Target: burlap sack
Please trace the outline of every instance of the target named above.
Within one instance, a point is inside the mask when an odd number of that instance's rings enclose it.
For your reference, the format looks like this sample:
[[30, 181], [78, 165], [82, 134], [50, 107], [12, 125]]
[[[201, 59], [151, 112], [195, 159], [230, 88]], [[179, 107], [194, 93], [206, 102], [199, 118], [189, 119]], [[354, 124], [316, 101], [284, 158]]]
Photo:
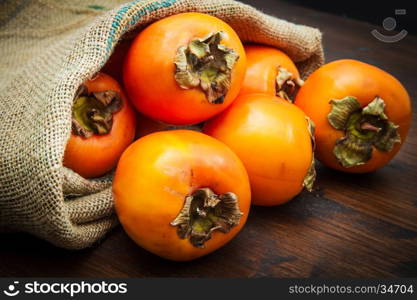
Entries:
[[95, 180], [87, 180], [62, 165], [64, 150], [71, 131], [71, 108], [74, 95], [79, 85], [103, 66], [120, 38], [128, 31], [137, 31], [155, 20], [178, 13], [192, 11], [208, 13], [223, 19], [235, 29], [243, 41], [261, 43], [283, 49], [296, 63], [304, 77], [323, 63], [323, 56], [320, 32], [315, 29], [290, 23], [266, 15], [247, 5], [230, 0], [153, 0], [135, 1], [116, 7], [122, 1], [47, 1], [5, 0], [0, 5], [0, 66], [1, 70], [0, 87], [0, 227], [2, 231], [25, 231], [47, 240], [60, 247], [75, 249], [87, 247], [103, 236], [118, 221], [114, 215], [111, 191], [111, 175]]

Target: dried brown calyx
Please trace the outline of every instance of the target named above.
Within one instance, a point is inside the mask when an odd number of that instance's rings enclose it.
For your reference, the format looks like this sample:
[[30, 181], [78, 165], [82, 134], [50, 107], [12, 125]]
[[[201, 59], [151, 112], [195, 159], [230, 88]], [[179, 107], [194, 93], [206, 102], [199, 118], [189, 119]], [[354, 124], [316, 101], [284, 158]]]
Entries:
[[315, 163], [314, 150], [315, 152], [315, 140], [314, 136], [315, 126], [314, 122], [308, 117], [306, 117], [307, 122], [308, 124], [308, 128], [310, 135], [312, 146], [312, 160], [309, 168], [305, 177], [303, 181], [303, 186], [306, 190], [310, 192], [313, 191], [313, 188], [316, 176]]
[[120, 95], [117, 91], [108, 90], [99, 92], [89, 92], [85, 85], [81, 85], [75, 96], [72, 111], [72, 130], [73, 134], [87, 138], [93, 135], [93, 134], [102, 135], [109, 133], [113, 124], [113, 114], [119, 111], [122, 106], [122, 101]]
[[294, 78], [294, 75], [282, 66], [279, 66], [277, 71], [276, 82], [276, 96], [280, 97], [288, 101], [293, 102], [296, 95], [301, 86], [305, 83], [301, 78]]
[[182, 239], [188, 238], [191, 244], [195, 247], [203, 248], [205, 242], [211, 238], [211, 234], [216, 230], [225, 233], [229, 232], [233, 227], [239, 224], [240, 219], [243, 214], [238, 207], [238, 200], [236, 195], [232, 193], [227, 193], [220, 195], [215, 194], [211, 189], [207, 188], [197, 189], [193, 194], [186, 197], [184, 205], [178, 216], [171, 222], [171, 226], [177, 226], [177, 234]]
[[232, 49], [225, 46], [220, 43], [223, 38], [223, 32], [212, 33], [205, 37], [192, 39], [187, 46], [181, 46], [177, 51], [174, 63], [176, 67], [175, 74], [175, 79], [179, 86], [184, 89], [189, 89], [199, 87], [205, 94], [208, 101], [213, 104], [220, 104], [224, 102], [224, 99], [230, 87], [231, 81], [231, 74], [234, 67], [240, 56]]
[[401, 138], [397, 130], [399, 126], [390, 121], [384, 112], [385, 110], [385, 103], [383, 99], [378, 96], [366, 106], [362, 108], [358, 100], [355, 97], [349, 96], [339, 100], [335, 98], [329, 102], [332, 106], [331, 112], [327, 115], [330, 123], [334, 128], [345, 132], [345, 136], [337, 140], [333, 152], [341, 165], [347, 168], [363, 164], [370, 160], [372, 156], [373, 147], [381, 151], [386, 152], [391, 151], [395, 144], [401, 142]]

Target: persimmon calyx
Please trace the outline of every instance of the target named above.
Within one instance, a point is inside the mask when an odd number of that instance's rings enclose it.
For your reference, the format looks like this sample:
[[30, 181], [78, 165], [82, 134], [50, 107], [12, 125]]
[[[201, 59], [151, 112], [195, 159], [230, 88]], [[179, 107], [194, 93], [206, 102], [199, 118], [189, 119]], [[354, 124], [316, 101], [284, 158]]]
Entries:
[[233, 193], [227, 193], [219, 195], [215, 194], [210, 188], [201, 188], [185, 198], [184, 206], [178, 215], [171, 223], [172, 226], [177, 226], [177, 234], [182, 239], [188, 238], [190, 242], [194, 247], [203, 248], [205, 242], [211, 238], [212, 232], [217, 231], [224, 233], [228, 233], [234, 226], [238, 225], [243, 214], [239, 209], [237, 196]]
[[278, 66], [277, 70], [276, 83], [276, 96], [280, 97], [292, 103], [294, 100], [295, 96], [300, 88], [305, 82], [300, 78], [294, 78], [294, 75], [282, 66]]
[[303, 181], [303, 186], [306, 190], [310, 192], [313, 191], [313, 188], [316, 176], [314, 151], [316, 146], [315, 142], [314, 133], [315, 129], [315, 125], [313, 121], [308, 117], [306, 117], [307, 122], [308, 124], [308, 128], [310, 135], [312, 146], [312, 158], [310, 166], [305, 177]]
[[89, 93], [85, 85], [82, 85], [77, 92], [74, 101], [72, 109], [72, 130], [73, 134], [87, 138], [92, 136], [93, 134], [102, 135], [106, 134], [110, 132], [113, 124], [113, 114], [117, 112], [121, 109], [122, 103], [120, 95], [117, 91], [109, 90], [98, 92], [93, 92]]
[[345, 132], [345, 136], [337, 140], [333, 152], [341, 165], [347, 168], [364, 164], [372, 158], [373, 147], [384, 152], [390, 152], [396, 143], [400, 143], [401, 139], [398, 130], [399, 126], [390, 121], [385, 113], [385, 103], [383, 99], [378, 96], [366, 106], [362, 108], [358, 100], [355, 97], [349, 96], [342, 99], [333, 99], [329, 102], [332, 106], [331, 112], [328, 115], [328, 120], [332, 127]]
[[175, 72], [175, 79], [178, 85], [183, 89], [189, 89], [199, 87], [205, 94], [208, 101], [213, 104], [220, 104], [224, 102], [224, 99], [230, 87], [232, 71], [240, 56], [232, 49], [220, 44], [221, 41], [224, 37], [224, 33], [220, 31], [210, 34], [205, 37], [192, 39], [187, 46], [182, 46], [178, 48], [174, 62], [176, 67]]

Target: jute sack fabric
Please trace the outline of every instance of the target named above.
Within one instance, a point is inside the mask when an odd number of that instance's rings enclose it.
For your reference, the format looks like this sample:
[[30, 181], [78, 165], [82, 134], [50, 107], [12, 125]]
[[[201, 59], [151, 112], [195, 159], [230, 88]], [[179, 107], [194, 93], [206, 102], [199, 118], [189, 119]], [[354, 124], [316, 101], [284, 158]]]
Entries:
[[111, 174], [100, 179], [88, 180], [64, 167], [62, 163], [65, 147], [71, 131], [71, 108], [74, 96], [80, 84], [95, 74], [106, 62], [118, 41], [126, 32], [131, 37], [146, 25], [166, 16], [191, 11], [207, 13], [221, 18], [233, 27], [244, 42], [254, 42], [273, 46], [283, 50], [295, 61], [304, 77], [323, 63], [323, 55], [320, 32], [312, 28], [294, 24], [268, 16], [247, 5], [230, 0], [151, 0], [135, 1], [123, 4], [119, 1], [87, 1], [54, 1], [41, 0], [33, 1], [7, 1], [0, 4], [0, 154], [0, 230], [29, 232], [58, 246], [70, 249], [80, 249], [92, 245], [118, 222], [114, 214], [111, 187]]

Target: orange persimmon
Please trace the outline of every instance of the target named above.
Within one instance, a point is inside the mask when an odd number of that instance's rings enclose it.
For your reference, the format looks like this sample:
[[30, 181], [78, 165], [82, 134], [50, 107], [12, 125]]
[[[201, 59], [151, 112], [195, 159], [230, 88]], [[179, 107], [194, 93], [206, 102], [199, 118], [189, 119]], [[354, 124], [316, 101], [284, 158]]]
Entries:
[[348, 172], [359, 173], [374, 171], [389, 162], [399, 150], [405, 139], [410, 126], [411, 116], [411, 103], [407, 92], [401, 83], [390, 74], [374, 66], [354, 60], [345, 59], [328, 63], [311, 74], [297, 95], [295, 103], [314, 121], [316, 128], [317, 158], [326, 165], [335, 169]]
[[162, 19], [145, 28], [134, 40], [125, 60], [124, 69], [124, 84], [130, 100], [140, 112], [154, 119], [170, 124], [181, 125], [194, 124], [204, 121], [225, 109], [234, 100], [238, 93], [243, 79], [246, 67], [246, 58], [243, 46], [238, 36], [230, 26], [218, 18], [209, 15], [198, 13], [183, 13]]
[[241, 161], [226, 145], [202, 133], [188, 130], [173, 130], [153, 133], [138, 140], [128, 147], [121, 157], [117, 167], [113, 183], [113, 191], [117, 215], [125, 231], [138, 245], [155, 254], [168, 259], [178, 261], [188, 261], [207, 254], [219, 248], [232, 239], [244, 225], [248, 216], [250, 205], [250, 187], [247, 173]]
[[250, 44], [244, 46], [247, 58], [247, 65], [246, 74], [240, 91], [240, 95], [254, 93], [262, 93], [275, 96], [278, 96], [287, 100], [293, 100], [296, 93], [303, 82], [300, 77], [299, 71], [291, 59], [282, 51], [272, 47], [259, 45]]
[[124, 150], [134, 140], [136, 122], [135, 117], [135, 113], [119, 84], [111, 77], [103, 73], [98, 73], [93, 79], [89, 80], [84, 83], [75, 97], [73, 106], [72, 119], [72, 131], [66, 147], [63, 164], [74, 171], [86, 178], [97, 177], [103, 175], [115, 167], [120, 156]]
[[238, 156], [246, 167], [250, 180], [252, 195], [252, 203], [265, 206], [279, 205], [291, 199], [299, 193], [304, 186], [311, 190], [315, 176], [311, 122], [299, 108], [285, 100], [274, 96], [263, 94], [240, 95], [227, 110], [205, 124], [203, 132], [216, 138], [228, 145]]

